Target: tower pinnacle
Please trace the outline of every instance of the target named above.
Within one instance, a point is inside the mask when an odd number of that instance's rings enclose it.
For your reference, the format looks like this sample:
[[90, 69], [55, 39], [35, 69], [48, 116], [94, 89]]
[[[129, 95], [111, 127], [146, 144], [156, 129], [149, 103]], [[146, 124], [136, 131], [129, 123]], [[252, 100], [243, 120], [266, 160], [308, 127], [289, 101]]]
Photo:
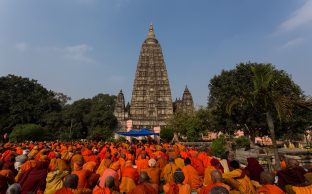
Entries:
[[147, 37], [149, 39], [150, 38], [155, 39], [155, 36], [153, 27], [152, 23], [150, 23], [149, 30]]

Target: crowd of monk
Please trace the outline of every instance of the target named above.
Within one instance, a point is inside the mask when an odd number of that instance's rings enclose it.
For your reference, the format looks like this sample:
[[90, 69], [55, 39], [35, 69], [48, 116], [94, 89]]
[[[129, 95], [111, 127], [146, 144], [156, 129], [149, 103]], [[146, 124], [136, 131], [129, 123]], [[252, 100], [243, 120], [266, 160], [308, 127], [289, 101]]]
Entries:
[[134, 144], [121, 142], [116, 143], [90, 142], [26, 142], [22, 143], [12, 143], [0, 144], [0, 193], [16, 194], [20, 193], [51, 194], [108, 194], [112, 193], [141, 194], [155, 194], [159, 193], [170, 194], [184, 194], [197, 193], [202, 194], [217, 193], [272, 194], [295, 193], [312, 193], [311, 169], [306, 169], [300, 166], [298, 161], [291, 159], [282, 164], [282, 170], [271, 172], [265, 171], [256, 158], [248, 158], [246, 167], [242, 168], [239, 162], [225, 153], [221, 159], [212, 156], [209, 147], [189, 147], [178, 144], [166, 144], [138, 143]]

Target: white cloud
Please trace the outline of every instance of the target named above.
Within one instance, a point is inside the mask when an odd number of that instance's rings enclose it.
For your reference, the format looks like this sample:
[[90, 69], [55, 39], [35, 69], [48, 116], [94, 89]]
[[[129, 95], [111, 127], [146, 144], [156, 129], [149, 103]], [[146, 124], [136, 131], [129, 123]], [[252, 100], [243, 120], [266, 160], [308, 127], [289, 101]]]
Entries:
[[299, 45], [303, 43], [304, 41], [304, 39], [300, 37], [298, 38], [297, 38], [290, 40], [281, 46], [282, 49], [285, 49], [294, 47]]
[[21, 43], [17, 43], [15, 46], [16, 49], [22, 51], [26, 50], [29, 46], [28, 44], [24, 42], [19, 42]]
[[294, 12], [290, 18], [283, 22], [280, 26], [281, 30], [287, 31], [292, 30], [296, 28], [306, 24], [310, 22], [312, 22], [312, 0], [307, 0], [300, 8], [295, 11]]
[[86, 44], [78, 44], [80, 45], [67, 46], [63, 48], [57, 48], [57, 50], [61, 51], [64, 55], [65, 57], [79, 62], [88, 63], [93, 63], [96, 61], [89, 56], [90, 51], [91, 53], [92, 47]]

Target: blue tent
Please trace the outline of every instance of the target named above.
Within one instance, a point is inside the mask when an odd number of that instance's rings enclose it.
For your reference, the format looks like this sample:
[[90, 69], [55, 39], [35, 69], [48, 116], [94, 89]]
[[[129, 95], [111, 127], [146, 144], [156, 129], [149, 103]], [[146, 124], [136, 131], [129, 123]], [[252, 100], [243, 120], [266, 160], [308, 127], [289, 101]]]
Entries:
[[146, 128], [143, 128], [139, 130], [133, 129], [128, 132], [118, 132], [116, 133], [123, 136], [127, 136], [138, 137], [143, 136], [158, 135], [159, 137], [159, 133], [156, 133]]

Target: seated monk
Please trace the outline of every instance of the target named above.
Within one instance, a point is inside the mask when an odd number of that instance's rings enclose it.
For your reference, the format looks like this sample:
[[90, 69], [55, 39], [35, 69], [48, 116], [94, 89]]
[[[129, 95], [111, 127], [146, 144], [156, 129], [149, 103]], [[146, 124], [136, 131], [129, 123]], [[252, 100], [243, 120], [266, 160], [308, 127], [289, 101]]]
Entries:
[[192, 187], [191, 188], [196, 190], [200, 188], [201, 187], [203, 183], [202, 179], [198, 174], [198, 173], [194, 167], [192, 166], [191, 165], [191, 160], [188, 158], [187, 157], [184, 161], [185, 165], [182, 170], [184, 174], [185, 177], [184, 184], [188, 184]]
[[200, 191], [200, 194], [205, 194], [210, 192], [213, 187], [220, 186], [225, 188], [229, 191], [231, 190], [230, 186], [229, 186], [224, 183], [223, 182], [222, 175], [220, 171], [219, 170], [215, 170], [211, 172], [211, 175], [212, 183], [207, 185], [208, 186], [203, 187]]
[[194, 152], [194, 156], [195, 157], [191, 158], [191, 164], [197, 171], [199, 176], [204, 176], [205, 169], [202, 161], [198, 158], [197, 159], [198, 153], [196, 152]]
[[62, 159], [61, 160], [61, 155], [60, 153], [56, 153], [54, 158], [50, 161], [49, 167], [49, 171], [55, 171], [57, 169], [61, 171], [65, 171], [70, 169], [69, 165]]
[[173, 182], [173, 173], [177, 170], [177, 166], [175, 164], [173, 160], [173, 158], [169, 158], [169, 162], [162, 170], [161, 175], [161, 179], [165, 179], [163, 180], [167, 183]]
[[114, 177], [115, 183], [115, 188], [118, 188], [119, 186], [119, 179], [117, 170], [118, 171], [120, 167], [120, 166], [118, 162], [119, 161], [112, 163], [110, 167], [104, 170], [103, 175], [101, 176], [97, 185], [94, 189], [93, 191], [94, 191], [99, 188], [103, 188], [105, 187], [105, 183], [106, 177], [107, 177], [109, 176]]
[[76, 188], [80, 189], [87, 188], [88, 184], [88, 179], [91, 174], [89, 171], [83, 169], [83, 159], [81, 159], [79, 160], [74, 163], [74, 168], [71, 174], [76, 174], [78, 177], [78, 187]]
[[7, 169], [3, 169], [3, 162], [4, 161], [0, 160], [0, 193], [5, 193], [8, 187], [8, 184], [13, 184], [15, 182], [14, 177], [14, 175], [12, 171]]
[[75, 174], [70, 174], [66, 176], [64, 181], [64, 185], [61, 189], [57, 190], [54, 194], [90, 194], [93, 192], [89, 189], [83, 188], [82, 189], [78, 189], [78, 179], [79, 179], [77, 175]]
[[225, 188], [221, 186], [214, 186], [210, 191], [208, 194], [229, 194], [229, 191]]
[[150, 177], [150, 181], [151, 183], [159, 185], [160, 181], [160, 175], [161, 171], [160, 168], [156, 167], [156, 161], [155, 159], [151, 159], [148, 161], [149, 167], [149, 168], [141, 170], [147, 172], [148, 176]]
[[35, 167], [30, 169], [23, 174], [19, 182], [22, 188], [22, 193], [43, 193], [45, 189], [46, 185], [47, 170], [49, 164], [50, 163], [37, 161], [37, 163]]
[[148, 159], [146, 158], [146, 154], [142, 154], [141, 157], [141, 159], [136, 160], [137, 170], [139, 172], [143, 169], [147, 169], [148, 167]]
[[37, 165], [37, 161], [35, 160], [33, 156], [29, 156], [31, 157], [27, 157], [29, 158], [28, 161], [27, 161], [21, 166], [19, 172], [18, 170], [18, 174], [15, 177], [15, 182], [19, 182], [24, 173], [32, 168], [33, 168]]
[[176, 159], [174, 161], [175, 165], [176, 163], [177, 168], [178, 168], [182, 169], [184, 166], [184, 158], [183, 160], [179, 154], [178, 154]]
[[307, 179], [306, 185], [308, 186], [293, 186], [291, 187], [292, 191], [293, 191], [297, 194], [311, 194], [312, 192], [312, 173], [310, 172], [311, 173], [306, 173], [305, 175], [306, 181]]
[[285, 194], [285, 192], [278, 187], [279, 186], [274, 185], [274, 177], [271, 173], [263, 171], [260, 175], [260, 183], [263, 185], [257, 190], [257, 194]]
[[158, 185], [153, 184], [149, 182], [150, 179], [146, 172], [141, 171], [139, 179], [139, 183], [131, 192], [130, 190], [129, 194], [158, 194]]
[[107, 176], [105, 180], [105, 187], [100, 187], [94, 190], [93, 193], [94, 194], [117, 194], [120, 192], [115, 191], [114, 188], [115, 183], [114, 181], [114, 177], [110, 176]]
[[138, 172], [137, 171], [132, 165], [132, 161], [128, 160], [127, 162], [126, 160], [125, 166], [121, 174], [121, 182], [119, 188], [120, 188], [120, 192], [123, 193], [123, 192], [127, 193], [129, 192], [136, 187], [136, 182], [138, 182], [139, 176]]
[[241, 193], [250, 194], [255, 194], [256, 192], [248, 176], [240, 169], [240, 165], [238, 161], [234, 160], [230, 162], [230, 172], [224, 173], [223, 176], [224, 179], [227, 179], [227, 182], [235, 183], [234, 184], [230, 186], [237, 186], [237, 188]]
[[302, 186], [306, 181], [304, 175], [306, 172], [299, 164], [297, 160], [293, 159], [289, 159], [287, 163], [286, 169], [278, 171], [277, 173], [278, 179], [278, 186], [285, 191], [286, 190], [285, 187], [286, 185], [297, 186]]
[[256, 158], [251, 157], [247, 158], [247, 160], [248, 163], [244, 170], [245, 170], [246, 173], [249, 178], [254, 181], [260, 182], [260, 176], [261, 172], [265, 171], [264, 170], [262, 166], [261, 166]]
[[174, 173], [173, 175], [174, 181], [170, 183], [167, 183], [163, 186], [164, 194], [190, 194], [192, 190], [189, 184], [183, 184], [185, 177], [181, 169], [177, 169]]
[[46, 179], [46, 185], [45, 189], [44, 194], [53, 194], [58, 190], [62, 188], [64, 184], [63, 185], [63, 180], [69, 173], [69, 171], [61, 171], [56, 168], [54, 171], [52, 171], [48, 172]]

